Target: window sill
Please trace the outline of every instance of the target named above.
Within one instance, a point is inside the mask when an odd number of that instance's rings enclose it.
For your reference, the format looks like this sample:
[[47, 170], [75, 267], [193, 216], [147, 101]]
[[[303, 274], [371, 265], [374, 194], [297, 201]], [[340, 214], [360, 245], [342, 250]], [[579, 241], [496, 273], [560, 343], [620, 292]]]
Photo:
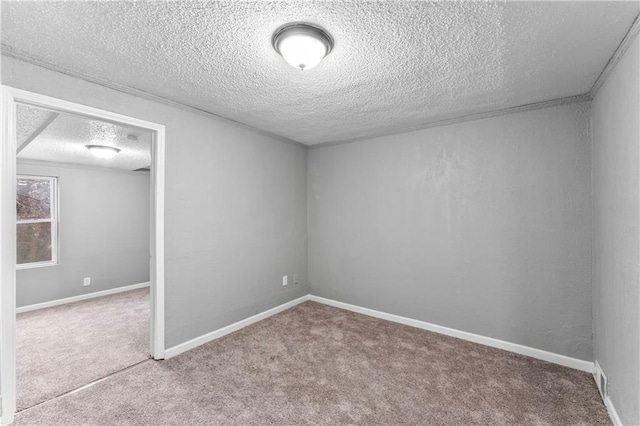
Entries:
[[61, 263], [54, 261], [50, 261], [46, 262], [38, 262], [34, 263], [20, 264], [16, 265], [16, 270], [32, 269], [37, 268], [55, 266], [57, 266]]

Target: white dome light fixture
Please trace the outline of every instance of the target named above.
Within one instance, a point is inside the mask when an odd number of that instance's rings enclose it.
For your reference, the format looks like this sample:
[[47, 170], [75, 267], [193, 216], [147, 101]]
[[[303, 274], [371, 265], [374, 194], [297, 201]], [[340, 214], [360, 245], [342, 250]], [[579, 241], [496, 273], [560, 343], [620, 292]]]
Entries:
[[110, 159], [120, 152], [120, 149], [114, 147], [102, 145], [86, 145], [86, 148], [96, 157], [102, 159]]
[[329, 54], [333, 48], [334, 43], [332, 38], [329, 33], [322, 28], [312, 24], [301, 22], [295, 22], [286, 24], [278, 28], [274, 33], [272, 39], [272, 44], [275, 50], [284, 58], [287, 63], [300, 70], [308, 70], [313, 68], [319, 64], [323, 58]]

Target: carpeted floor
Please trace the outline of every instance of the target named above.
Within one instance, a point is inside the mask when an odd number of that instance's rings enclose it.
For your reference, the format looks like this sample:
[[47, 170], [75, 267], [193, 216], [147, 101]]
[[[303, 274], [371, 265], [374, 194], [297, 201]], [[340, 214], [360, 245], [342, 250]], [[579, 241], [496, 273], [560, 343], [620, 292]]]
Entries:
[[205, 425], [225, 424], [246, 425], [298, 425], [302, 424], [425, 425], [602, 425], [610, 423], [591, 376], [586, 373], [496, 349], [310, 302], [306, 302], [282, 313], [166, 361], [148, 361], [75, 393], [58, 398], [18, 414], [16, 425]]
[[149, 289], [145, 288], [24, 313], [17, 315], [17, 410], [22, 410], [84, 385], [148, 358], [150, 351], [150, 337], [149, 314], [150, 310]]

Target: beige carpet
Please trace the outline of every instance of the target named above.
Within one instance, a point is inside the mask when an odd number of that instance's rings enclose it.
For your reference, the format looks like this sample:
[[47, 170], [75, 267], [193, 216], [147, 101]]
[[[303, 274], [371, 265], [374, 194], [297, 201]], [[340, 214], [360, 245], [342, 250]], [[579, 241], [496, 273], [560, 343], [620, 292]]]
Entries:
[[30, 312], [17, 314], [17, 410], [25, 409], [103, 377], [148, 358], [150, 351], [149, 306], [149, 289], [145, 288]]
[[590, 374], [472, 343], [310, 302], [306, 303], [167, 361], [148, 361], [87, 388], [19, 413], [16, 425], [214, 425], [219, 424], [252, 425], [348, 424], [377, 425], [597, 425], [610, 424]]

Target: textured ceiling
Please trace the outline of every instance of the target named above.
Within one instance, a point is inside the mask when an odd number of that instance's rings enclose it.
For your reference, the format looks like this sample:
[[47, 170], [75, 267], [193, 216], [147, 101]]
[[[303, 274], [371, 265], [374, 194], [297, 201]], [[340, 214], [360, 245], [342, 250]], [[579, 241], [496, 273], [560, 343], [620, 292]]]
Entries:
[[[34, 160], [82, 165], [95, 166], [124, 170], [133, 170], [149, 167], [151, 160], [150, 152], [152, 133], [136, 128], [131, 128], [102, 121], [64, 113], [55, 113], [23, 105], [18, 105], [17, 112], [18, 158], [25, 160]], [[106, 160], [97, 158], [85, 147], [92, 144], [113, 146], [122, 150], [114, 158]], [[138, 141], [127, 139], [128, 135], [136, 136]]]
[[[307, 144], [336, 141], [390, 133], [444, 119], [587, 93], [640, 11], [639, 2], [408, 2], [298, 1], [151, 2], [2, 2], [2, 35], [3, 51], [157, 95]], [[272, 32], [283, 23], [294, 21], [307, 21], [321, 25], [334, 36], [335, 48], [319, 66], [303, 73], [289, 66], [271, 47]]]

